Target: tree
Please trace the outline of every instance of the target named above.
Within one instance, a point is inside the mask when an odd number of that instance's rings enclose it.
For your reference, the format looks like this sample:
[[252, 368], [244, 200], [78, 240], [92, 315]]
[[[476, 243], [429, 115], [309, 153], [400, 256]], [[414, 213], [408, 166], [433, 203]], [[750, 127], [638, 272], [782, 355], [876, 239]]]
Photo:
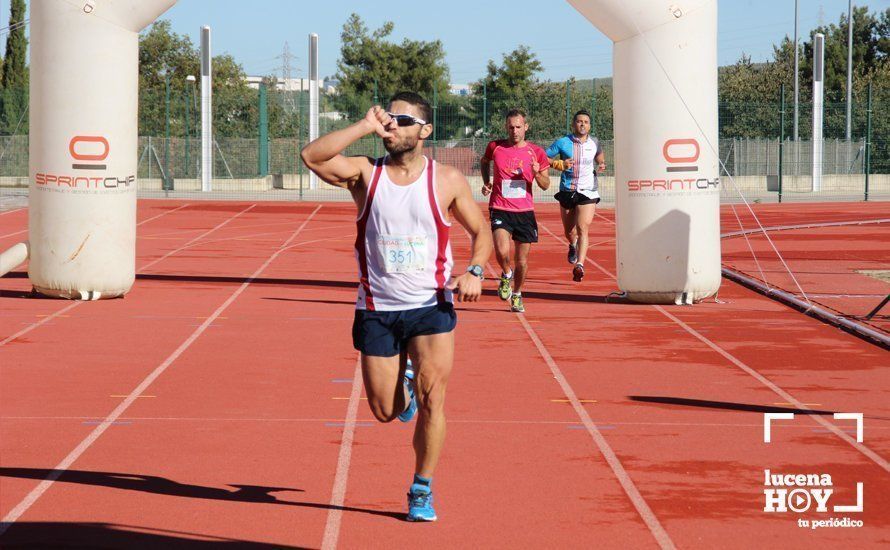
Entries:
[[518, 48], [507, 54], [503, 54], [503, 61], [500, 66], [496, 65], [493, 60], [489, 60], [487, 67], [487, 75], [481, 80], [473, 85], [474, 92], [481, 93], [484, 84], [490, 97], [521, 97], [526, 96], [537, 81], [536, 75], [544, 68], [535, 54], [526, 46], [521, 44]]
[[[197, 77], [194, 85], [200, 90], [200, 53], [188, 36], [182, 36], [172, 31], [169, 20], [159, 20], [140, 36], [139, 51], [139, 76], [140, 98], [139, 127], [140, 135], [163, 136], [165, 131], [166, 82], [169, 82], [171, 93], [171, 135], [179, 137], [185, 134], [185, 101], [191, 101], [192, 91], [186, 79], [190, 75]], [[224, 54], [213, 57], [213, 81], [214, 135], [218, 137], [224, 136], [253, 137], [256, 133], [258, 116], [257, 107], [257, 92], [248, 87], [243, 69], [231, 55]]]
[[25, 35], [25, 27], [24, 23], [26, 10], [25, 0], [12, 0], [10, 10], [10, 31], [7, 38], [6, 49], [6, 55], [2, 80], [3, 89], [14, 90], [26, 89], [28, 85], [28, 77], [26, 64], [27, 48], [28, 41]]
[[[473, 94], [481, 97], [484, 92], [488, 100], [488, 117], [485, 126], [491, 132], [497, 133], [501, 128], [505, 112], [512, 108], [523, 108], [529, 111], [529, 102], [544, 96], [552, 95], [552, 91], [547, 85], [542, 86], [535, 76], [544, 68], [535, 54], [526, 45], [521, 45], [510, 53], [504, 54], [501, 65], [497, 65], [493, 60], [488, 60], [487, 73], [481, 80], [472, 84]], [[544, 102], [549, 100], [545, 97]]]
[[[790, 136], [794, 122], [790, 114], [793, 90], [793, 67], [794, 45], [787, 35], [774, 49], [772, 62], [755, 64], [745, 55], [734, 65], [720, 69], [719, 80], [721, 137], [778, 137], [779, 114], [778, 110], [780, 85], [785, 84], [787, 110], [785, 134]], [[847, 16], [842, 14], [839, 24], [819, 27], [799, 46], [801, 111], [800, 118], [800, 134], [803, 138], [811, 135], [810, 103], [812, 99], [813, 45], [815, 32], [825, 34], [825, 136], [840, 136], [844, 134], [847, 58]], [[877, 90], [890, 89], [890, 8], [879, 14], [870, 14], [867, 7], [854, 9], [853, 64], [854, 118], [854, 133], [864, 131], [864, 90], [868, 82], [872, 82]]]
[[338, 64], [339, 89], [335, 104], [338, 109], [347, 113], [350, 118], [362, 116], [375, 98], [379, 104], [398, 91], [413, 91], [423, 95], [429, 102], [445, 98], [448, 91], [449, 72], [442, 43], [438, 40], [430, 42], [405, 39], [399, 45], [388, 40], [394, 29], [393, 22], [387, 22], [377, 30], [370, 32], [360, 17], [353, 12], [344, 24], [341, 34], [341, 57]]
[[[810, 40], [804, 42], [801, 60], [801, 73], [810, 87], [812, 83], [814, 36], [817, 32], [825, 35], [825, 79], [824, 84], [826, 95], [835, 100], [843, 101], [846, 93], [848, 23], [846, 14], [842, 14], [839, 23], [818, 27], [811, 33]], [[854, 80], [862, 76], [871, 68], [890, 61], [890, 35], [887, 30], [890, 25], [890, 7], [879, 15], [870, 14], [867, 6], [853, 8], [853, 74]]]
[[24, 0], [12, 0], [10, 7], [10, 31], [7, 38], [6, 49], [6, 55], [1, 83], [3, 88], [2, 103], [2, 125], [4, 133], [27, 132], [27, 125], [25, 121], [28, 102], [28, 70], [26, 65], [27, 47], [28, 42], [25, 33], [25, 24], [26, 6]]

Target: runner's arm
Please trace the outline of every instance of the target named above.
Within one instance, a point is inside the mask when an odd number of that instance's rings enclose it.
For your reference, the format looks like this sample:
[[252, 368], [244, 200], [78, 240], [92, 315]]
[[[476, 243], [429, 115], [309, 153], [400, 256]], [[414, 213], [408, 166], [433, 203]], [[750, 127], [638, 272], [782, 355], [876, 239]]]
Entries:
[[549, 172], [550, 164], [550, 160], [542, 149], [537, 149], [533, 154], [537, 156], [534, 159], [533, 168], [536, 168], [535, 181], [542, 190], [547, 190], [550, 186], [551, 182]]
[[597, 164], [597, 168], [600, 172], [605, 170], [606, 168], [604, 151], [598, 141], [597, 143], [597, 152], [594, 159]]
[[[493, 248], [491, 231], [486, 223], [479, 207], [475, 201], [465, 177], [457, 170], [451, 167], [441, 166], [440, 172], [450, 188], [454, 189], [454, 198], [450, 206], [450, 210], [454, 217], [466, 230], [470, 235], [472, 246], [472, 255], [468, 265], [479, 265], [484, 267], [491, 255]], [[464, 272], [455, 276], [448, 287], [456, 291], [459, 301], [477, 301], [481, 294], [481, 279], [470, 273]]]
[[327, 183], [343, 188], [351, 188], [360, 181], [363, 171], [371, 166], [368, 157], [347, 157], [341, 154], [349, 145], [370, 134], [375, 133], [383, 138], [391, 135], [387, 129], [393, 122], [379, 106], [374, 106], [367, 114], [364, 119], [343, 129], [322, 136], [306, 145], [300, 153], [305, 165]]
[[554, 159], [550, 159], [550, 167], [556, 170], [561, 171], [566, 171], [566, 161], [562, 159], [556, 158], [552, 158]]
[[538, 172], [535, 177], [535, 180], [538, 186], [543, 190], [547, 190], [550, 186], [551, 182], [549, 174], [549, 163], [543, 170]]
[[482, 193], [485, 197], [486, 196], [491, 193], [492, 187], [490, 176], [490, 160], [483, 156], [480, 160], [480, 170], [483, 182]]
[[571, 170], [574, 161], [570, 158], [561, 158], [563, 154], [559, 146], [560, 141], [558, 140], [552, 143], [545, 153], [550, 160], [550, 167], [556, 170], [561, 171]]

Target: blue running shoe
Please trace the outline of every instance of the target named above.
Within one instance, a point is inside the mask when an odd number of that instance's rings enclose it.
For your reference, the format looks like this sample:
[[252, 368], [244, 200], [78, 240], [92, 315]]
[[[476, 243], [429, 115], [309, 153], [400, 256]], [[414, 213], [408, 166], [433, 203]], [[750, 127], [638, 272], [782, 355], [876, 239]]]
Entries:
[[408, 360], [403, 382], [407, 390], [410, 400], [409, 404], [406, 408], [397, 418], [402, 422], [408, 422], [412, 420], [417, 411], [417, 405], [414, 388], [414, 372], [412, 362]]
[[427, 486], [416, 483], [411, 485], [410, 491], [407, 495], [408, 505], [408, 509], [407, 521], [418, 522], [429, 522], [436, 521], [437, 517], [434, 509], [432, 505], [433, 497], [431, 489]]

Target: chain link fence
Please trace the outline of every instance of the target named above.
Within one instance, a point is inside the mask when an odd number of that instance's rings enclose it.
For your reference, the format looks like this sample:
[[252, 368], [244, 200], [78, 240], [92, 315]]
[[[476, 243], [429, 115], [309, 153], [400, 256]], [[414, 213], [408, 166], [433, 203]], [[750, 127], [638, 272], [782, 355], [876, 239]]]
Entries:
[[[309, 172], [299, 158], [299, 151], [308, 141], [309, 92], [268, 90], [268, 100], [260, 103], [256, 89], [247, 94], [215, 93], [212, 192], [201, 192], [200, 108], [194, 88], [185, 87], [160, 95], [145, 94], [140, 98], [139, 129], [149, 134], [139, 139], [137, 154], [140, 197], [155, 197], [268, 200], [349, 200], [349, 195], [320, 181], [311, 188]], [[811, 104], [800, 104], [799, 140], [794, 140], [790, 101], [783, 106], [778, 94], [775, 103], [721, 102], [719, 155], [722, 165], [722, 201], [729, 202], [748, 200], [757, 202], [855, 200], [890, 200], [890, 102], [871, 103], [860, 98], [854, 103], [852, 140], [844, 139], [846, 105], [842, 103], [826, 103], [820, 182], [813, 177], [813, 142], [811, 138]], [[605, 150], [607, 169], [599, 179], [604, 202], [614, 202], [612, 96], [609, 81], [571, 81], [540, 84], [522, 96], [494, 97], [481, 90], [459, 94], [432, 94], [434, 131], [423, 152], [438, 161], [455, 166], [465, 175], [481, 201], [479, 160], [489, 140], [503, 137], [503, 117], [508, 108], [521, 107], [528, 113], [528, 139], [546, 148], [552, 141], [568, 132], [572, 114], [581, 108], [592, 112], [592, 135], [598, 136]], [[28, 193], [27, 103], [20, 94], [5, 93], [0, 99], [0, 139], [0, 195]], [[382, 94], [354, 98], [322, 93], [319, 102], [319, 132], [323, 134], [344, 127], [363, 117], [370, 105], [386, 102]], [[376, 157], [385, 153], [379, 138], [369, 136], [351, 145], [346, 154]], [[551, 201], [558, 183], [558, 173], [552, 172], [552, 190], [539, 194], [540, 201]]]

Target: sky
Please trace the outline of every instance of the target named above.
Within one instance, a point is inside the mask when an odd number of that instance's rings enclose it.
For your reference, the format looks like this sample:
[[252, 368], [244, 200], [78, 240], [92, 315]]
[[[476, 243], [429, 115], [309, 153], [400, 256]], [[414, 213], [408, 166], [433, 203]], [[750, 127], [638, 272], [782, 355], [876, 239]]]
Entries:
[[[282, 75], [284, 46], [287, 41], [293, 55], [292, 76], [307, 76], [308, 35], [313, 32], [319, 34], [319, 69], [321, 77], [337, 73], [342, 25], [352, 12], [358, 13], [372, 31], [387, 21], [394, 21], [393, 40], [442, 40], [453, 84], [465, 84], [482, 78], [489, 60], [500, 63], [502, 56], [522, 44], [528, 45], [545, 67], [539, 78], [557, 80], [611, 76], [611, 43], [564, 0], [525, 0], [499, 1], [462, 0], [412, 1], [327, 0], [323, 1], [288, 0], [180, 0], [161, 18], [170, 19], [174, 32], [190, 36], [194, 44], [199, 44], [199, 28], [205, 24], [212, 27], [214, 54], [229, 53], [243, 66], [248, 75]], [[786, 35], [793, 36], [795, 0], [720, 0], [718, 4], [718, 58], [720, 65], [733, 64], [744, 52], [756, 62], [772, 59], [772, 47]], [[799, 0], [799, 35], [804, 38], [820, 23], [836, 23], [841, 13], [846, 13], [849, 0]], [[853, 1], [855, 6], [867, 5], [873, 13], [890, 8], [890, 0]], [[9, 0], [0, 0], [0, 12], [5, 20], [8, 16]]]

